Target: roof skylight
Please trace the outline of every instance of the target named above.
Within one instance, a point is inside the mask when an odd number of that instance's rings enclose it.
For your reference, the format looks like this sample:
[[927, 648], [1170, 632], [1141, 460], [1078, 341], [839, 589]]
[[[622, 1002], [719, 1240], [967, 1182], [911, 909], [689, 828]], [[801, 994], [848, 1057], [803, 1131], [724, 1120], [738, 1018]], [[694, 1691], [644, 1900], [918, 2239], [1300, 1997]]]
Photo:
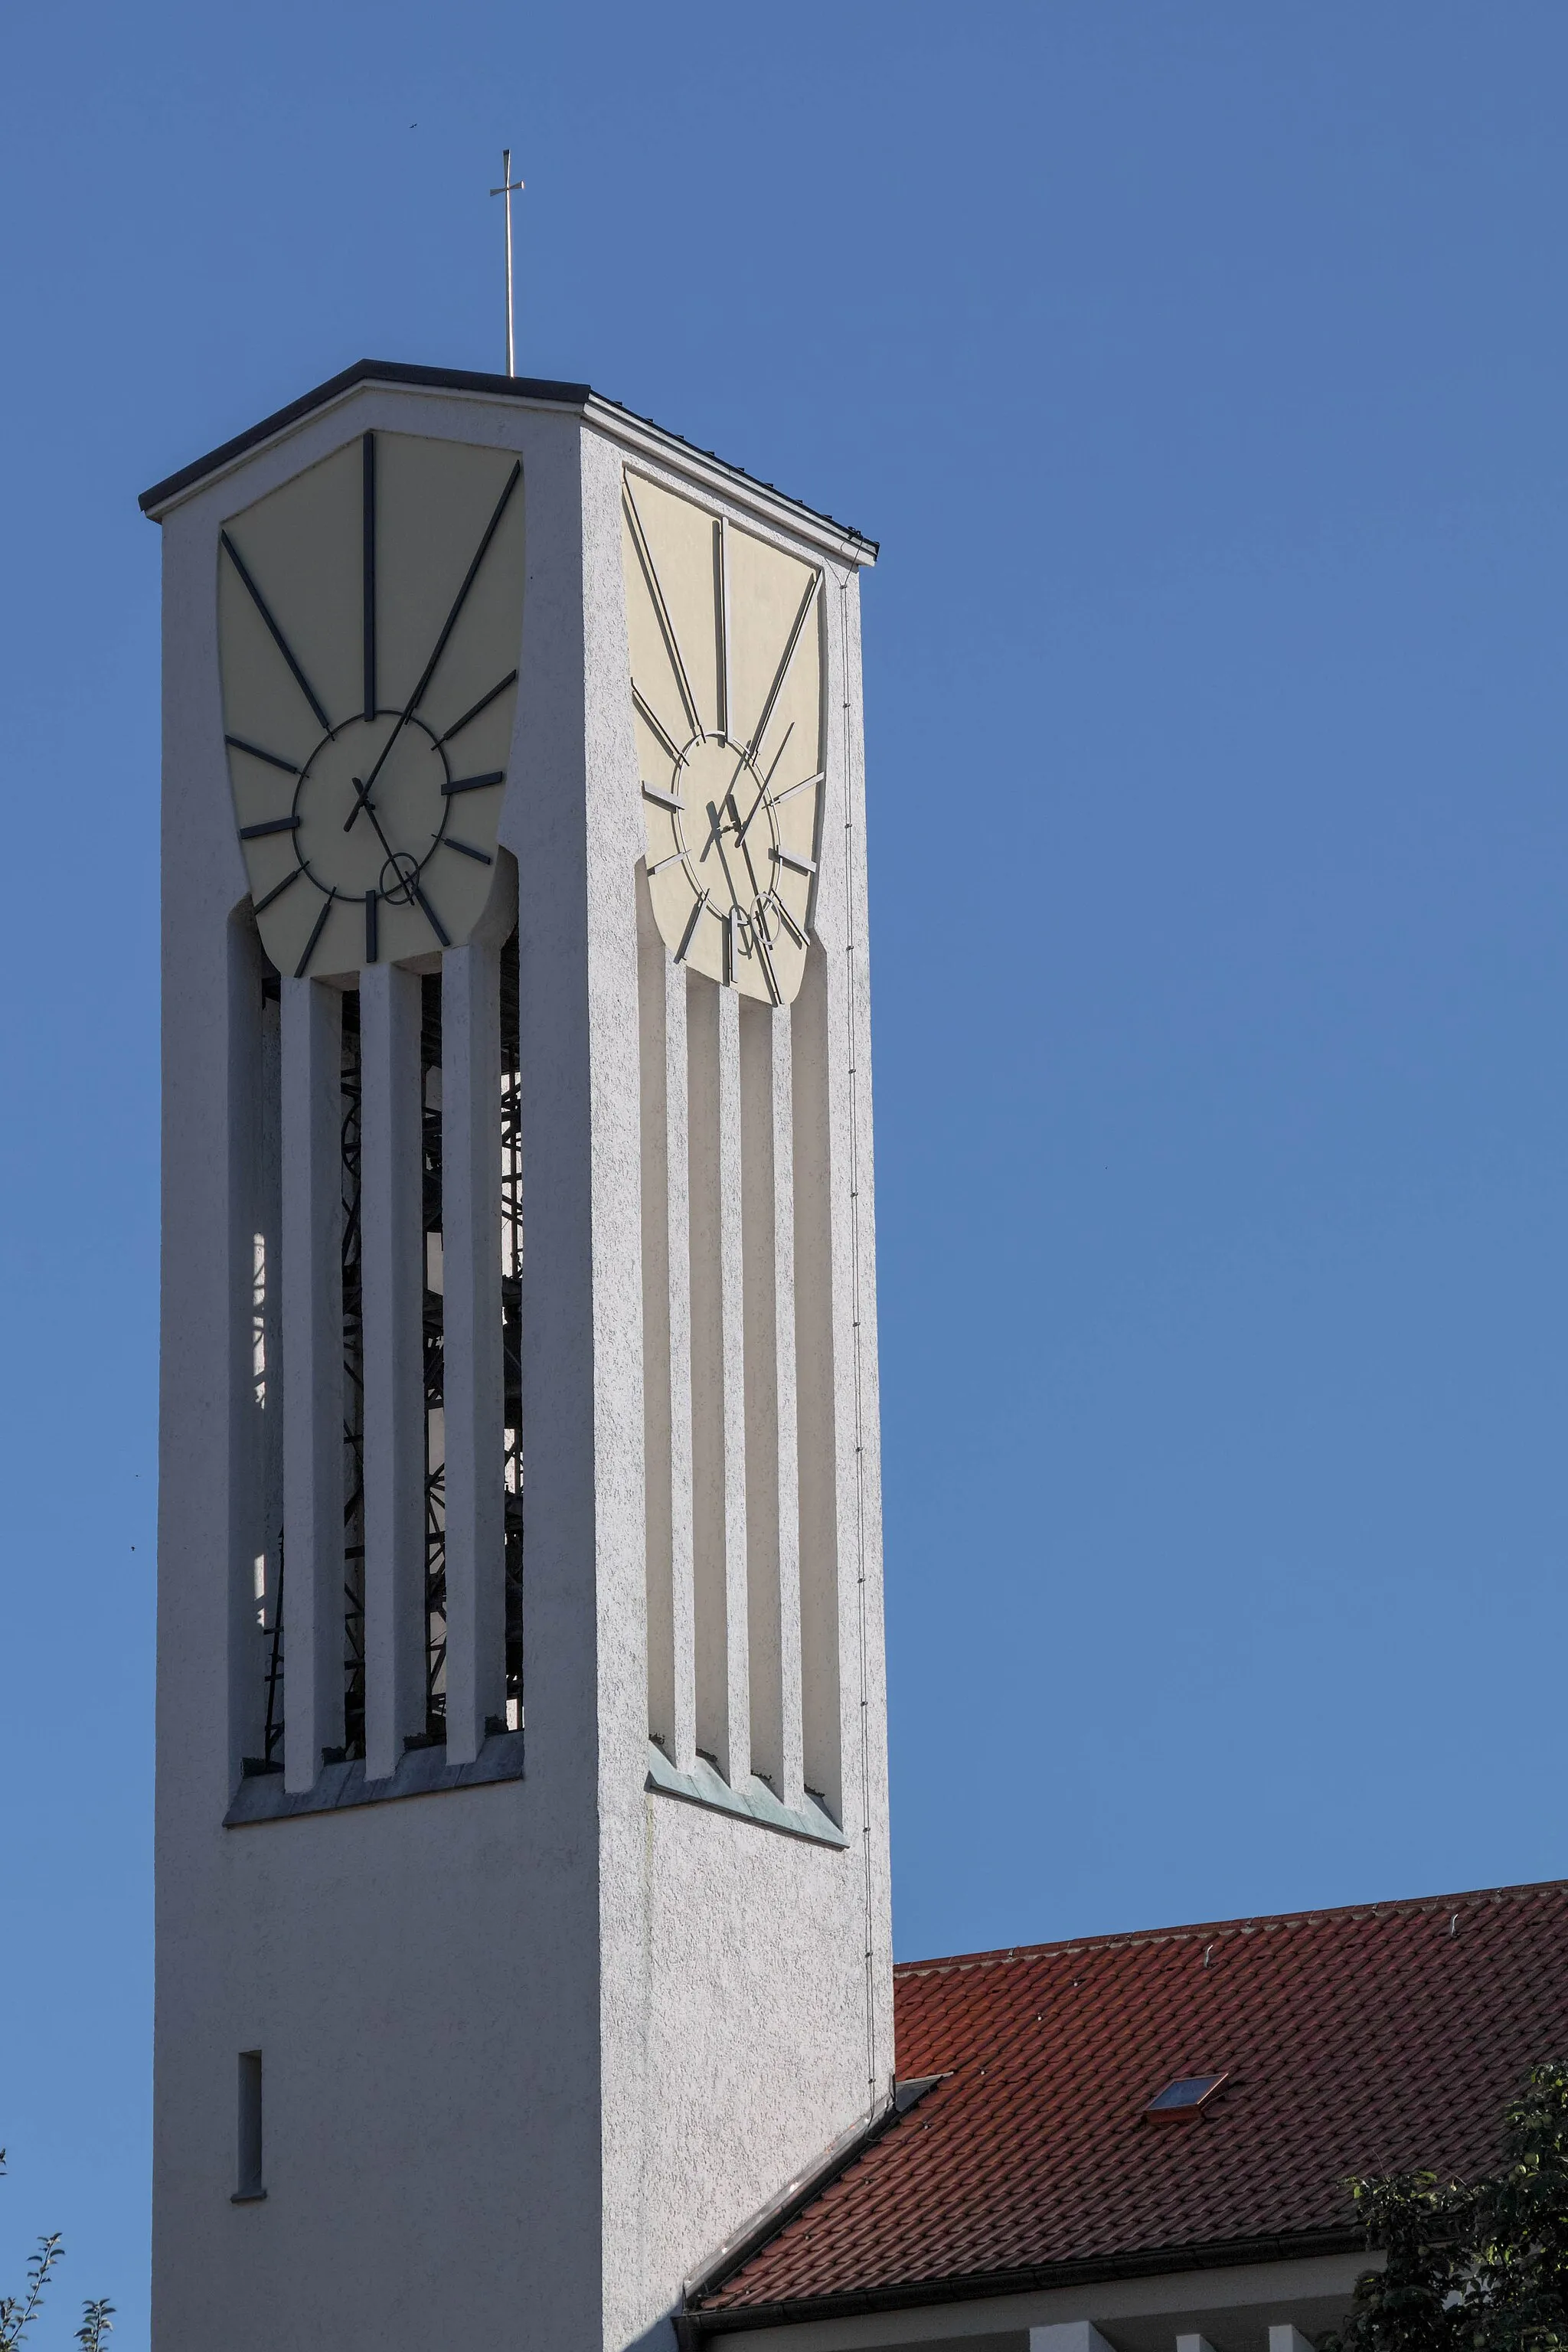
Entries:
[[1144, 2111], [1148, 2118], [1158, 2121], [1182, 2119], [1197, 2112], [1218, 2090], [1227, 2079], [1227, 2072], [1223, 2071], [1173, 2079], [1151, 2100]]

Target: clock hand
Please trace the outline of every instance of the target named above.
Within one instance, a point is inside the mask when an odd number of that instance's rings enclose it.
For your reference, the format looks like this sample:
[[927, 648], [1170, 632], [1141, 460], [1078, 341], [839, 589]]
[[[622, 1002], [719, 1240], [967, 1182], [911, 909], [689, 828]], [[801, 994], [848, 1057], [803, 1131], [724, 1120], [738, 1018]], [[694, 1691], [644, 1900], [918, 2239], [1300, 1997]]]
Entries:
[[345, 832], [362, 805], [364, 809], [389, 860], [395, 860], [395, 854], [386, 837], [374, 810], [368, 798], [368, 786], [356, 777], [351, 780], [359, 797], [350, 820], [345, 823]]
[[381, 833], [381, 825], [376, 825], [376, 810], [372, 807], [372, 799], [369, 795], [369, 783], [361, 783], [357, 776], [351, 776], [350, 781], [355, 790], [355, 803], [343, 820], [343, 833], [347, 833], [362, 808], [376, 828], [376, 833]]
[[368, 787], [357, 777], [352, 777], [351, 782], [357, 796], [355, 805], [349, 817], [344, 823], [343, 831], [349, 831], [362, 805], [374, 820], [374, 811], [368, 798]]
[[[521, 459], [515, 463], [479, 542], [454, 603], [419, 679], [366, 780], [364, 789], [368, 795], [392, 749], [424, 697], [496, 531], [499, 527], [521, 471]], [[357, 804], [350, 818], [351, 826], [359, 811]]]
[[[419, 863], [408, 853], [405, 861], [414, 870], [405, 877], [368, 796], [369, 785], [356, 777], [351, 780], [358, 795], [353, 814], [363, 806], [367, 814], [405, 896], [401, 903], [416, 903], [427, 918], [443, 949], [450, 945], [450, 938], [419, 885]], [[379, 897], [399, 904], [395, 892], [366, 892], [367, 942], [372, 939], [376, 928], [374, 906]], [[488, 864], [492, 862], [480, 852], [469, 848], [466, 854]]]
[[773, 967], [765, 920], [766, 898], [759, 895], [751, 918], [752, 941], [761, 964], [772, 1002], [776, 1006], [782, 1003], [782, 993]]
[[401, 716], [373, 767], [369, 777], [362, 785], [358, 779], [353, 779], [359, 796], [344, 825], [345, 832], [352, 830], [362, 806], [375, 819], [368, 796], [389, 753], [412, 711], [411, 704]]
[[711, 827], [710, 837], [701, 854], [701, 858], [705, 858], [710, 847], [717, 848], [721, 867], [733, 906], [738, 906], [740, 895], [736, 889], [724, 852], [721, 836], [721, 814], [719, 808], [710, 802], [708, 808]]
[[[710, 834], [699, 856], [699, 862], [704, 862], [710, 850], [718, 845], [718, 836], [721, 823], [721, 808], [710, 801], [707, 804], [707, 813], [710, 822]], [[722, 863], [722, 853], [721, 848], [721, 858]]]
[[744, 829], [741, 824], [732, 790], [727, 798], [736, 828], [736, 840], [745, 862], [754, 900], [759, 900], [765, 895], [758, 880], [749, 848], [744, 839]]
[[[761, 779], [758, 795], [739, 833], [738, 838], [742, 842], [749, 828], [759, 810], [764, 803], [773, 777], [781, 761], [794, 730], [795, 721], [785, 730], [784, 736], [765, 776]], [[736, 778], [738, 782], [741, 771], [738, 767]]]

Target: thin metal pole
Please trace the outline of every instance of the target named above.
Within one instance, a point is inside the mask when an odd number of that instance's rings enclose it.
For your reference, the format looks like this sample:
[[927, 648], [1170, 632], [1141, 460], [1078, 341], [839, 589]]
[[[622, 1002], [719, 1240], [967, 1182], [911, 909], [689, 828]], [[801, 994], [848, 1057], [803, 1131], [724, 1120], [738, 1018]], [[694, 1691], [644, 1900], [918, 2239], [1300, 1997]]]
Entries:
[[506, 296], [506, 371], [509, 376], [515, 375], [513, 291], [513, 265], [511, 224], [510, 150], [503, 149]]
[[510, 149], [503, 149], [503, 177], [501, 185], [489, 191], [491, 195], [502, 195], [504, 203], [505, 275], [506, 278], [506, 374], [515, 376], [513, 283], [513, 254], [510, 197], [513, 192], [521, 192], [525, 184], [520, 180], [514, 183], [510, 176]]

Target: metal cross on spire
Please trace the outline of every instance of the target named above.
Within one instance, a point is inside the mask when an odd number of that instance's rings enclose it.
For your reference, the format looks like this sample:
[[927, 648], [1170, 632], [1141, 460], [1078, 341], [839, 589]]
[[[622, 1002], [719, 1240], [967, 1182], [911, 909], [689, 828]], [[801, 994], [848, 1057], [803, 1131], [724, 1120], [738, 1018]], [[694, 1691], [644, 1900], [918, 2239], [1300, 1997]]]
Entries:
[[525, 184], [520, 179], [514, 182], [511, 177], [510, 149], [503, 149], [503, 173], [501, 185], [490, 190], [491, 196], [500, 195], [504, 198], [505, 252], [506, 374], [515, 376], [513, 289], [513, 255], [510, 194], [523, 190]]

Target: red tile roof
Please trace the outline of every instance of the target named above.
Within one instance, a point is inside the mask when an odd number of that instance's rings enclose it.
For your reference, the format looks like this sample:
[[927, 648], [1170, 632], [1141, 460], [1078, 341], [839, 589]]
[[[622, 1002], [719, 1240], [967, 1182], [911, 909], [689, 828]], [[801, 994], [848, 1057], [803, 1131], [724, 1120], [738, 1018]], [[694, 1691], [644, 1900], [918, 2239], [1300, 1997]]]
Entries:
[[[1428, 1900], [1246, 1920], [907, 1964], [895, 1970], [899, 2078], [947, 2077], [877, 2137], [853, 2149], [804, 2206], [748, 2257], [742, 2245], [689, 2301], [701, 2331], [826, 2310], [994, 2293], [1129, 2268], [1160, 2269], [1354, 2246], [1345, 2176], [1426, 2166], [1463, 2179], [1496, 2159], [1502, 2106], [1534, 2060], [1568, 2057], [1568, 1881]], [[1224, 2070], [1224, 2088], [1187, 2120], [1150, 2123], [1142, 2110], [1172, 2078]]]

